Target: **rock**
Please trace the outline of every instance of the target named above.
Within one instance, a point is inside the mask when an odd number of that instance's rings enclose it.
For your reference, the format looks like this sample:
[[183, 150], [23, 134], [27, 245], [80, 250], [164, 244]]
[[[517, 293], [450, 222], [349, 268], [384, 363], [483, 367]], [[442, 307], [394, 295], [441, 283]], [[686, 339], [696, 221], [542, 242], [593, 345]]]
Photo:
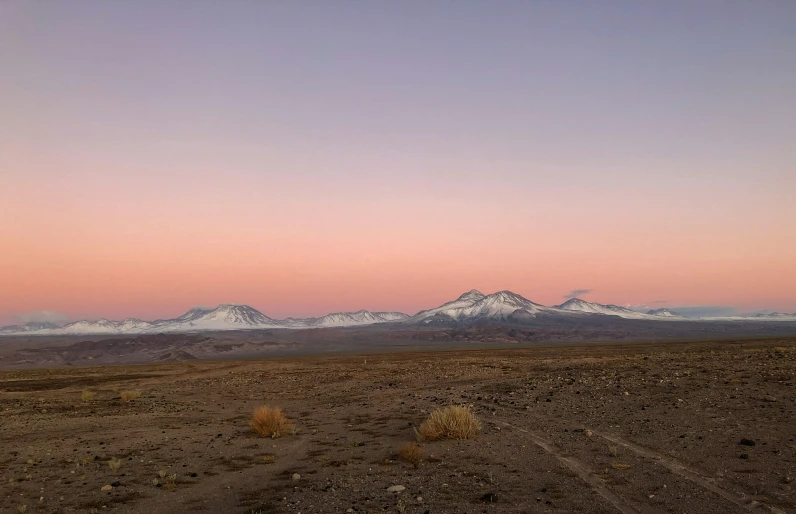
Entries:
[[738, 458], [746, 460], [750, 459], [748, 454], [742, 454], [738, 456], [740, 457]]
[[110, 484], [103, 486], [101, 489], [102, 492], [107, 492], [112, 490], [113, 488]]
[[112, 483], [111, 486], [115, 488], [116, 487], [122, 486], [120, 485], [122, 484], [118, 481], [116, 481]]
[[769, 402], [776, 402], [777, 400], [774, 396], [768, 395], [767, 394], [764, 398], [764, 401]]
[[750, 439], [748, 439], [744, 438], [740, 440], [739, 445], [749, 446], [752, 447], [756, 445], [755, 441]]
[[297, 473], [294, 473], [292, 476], [292, 480], [299, 480], [301, 479], [301, 475]]
[[482, 502], [489, 503], [493, 503], [497, 502], [498, 498], [498, 496], [494, 493], [490, 492], [485, 494], [480, 498]]
[[402, 485], [393, 485], [395, 486], [391, 486], [386, 490], [389, 492], [400, 492], [405, 490], [405, 487]]
[[593, 436], [593, 432], [589, 430], [588, 429], [585, 433], [587, 437], [591, 437]]

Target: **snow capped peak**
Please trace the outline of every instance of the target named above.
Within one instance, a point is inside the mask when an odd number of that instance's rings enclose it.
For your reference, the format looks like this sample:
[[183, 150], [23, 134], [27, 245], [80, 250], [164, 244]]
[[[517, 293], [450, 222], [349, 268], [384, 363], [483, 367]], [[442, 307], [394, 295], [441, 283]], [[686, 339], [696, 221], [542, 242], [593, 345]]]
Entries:
[[24, 325], [13, 325], [0, 327], [0, 333], [23, 333], [47, 330], [60, 329], [59, 325], [49, 322], [34, 322], [25, 323]]
[[191, 309], [184, 314], [175, 319], [181, 321], [189, 321], [196, 318], [200, 317], [206, 313], [211, 311], [212, 309], [205, 308], [201, 307], [197, 307]]
[[[519, 305], [523, 305], [529, 303], [534, 303], [520, 295], [508, 290], [503, 290], [491, 294], [484, 297], [486, 299], [491, 299], [495, 301], [506, 302], [511, 302], [516, 303]], [[533, 305], [539, 305], [538, 303]]]
[[649, 315], [634, 311], [628, 308], [610, 304], [603, 304], [588, 302], [575, 297], [555, 307], [556, 308], [569, 311], [596, 314], [610, 315], [630, 319], [651, 319]]
[[782, 313], [774, 311], [775, 312], [762, 312], [750, 315], [748, 318], [758, 320], [774, 320], [791, 321], [796, 320], [796, 313]]
[[274, 320], [266, 316], [259, 311], [247, 305], [225, 304], [221, 304], [215, 309], [207, 311], [189, 321], [193, 324], [202, 326], [207, 325], [209, 328], [216, 325], [220, 328], [226, 328], [231, 325], [232, 327], [242, 328], [278, 327], [280, 324]]
[[483, 293], [475, 289], [473, 289], [459, 296], [456, 301], [478, 300], [486, 296]]
[[141, 331], [147, 330], [153, 326], [153, 324], [149, 322], [138, 319], [133, 318], [129, 318], [117, 324], [117, 330], [122, 333]]
[[374, 314], [376, 315], [386, 322], [403, 320], [409, 318], [409, 315], [401, 312], [375, 312]]
[[334, 327], [364, 325], [402, 320], [410, 317], [406, 314], [395, 312], [372, 312], [365, 310], [361, 310], [356, 312], [342, 312], [334, 313], [315, 319], [306, 320], [307, 325], [315, 327]]
[[56, 330], [66, 334], [96, 334], [107, 333], [115, 331], [116, 327], [115, 323], [106, 319], [101, 319], [96, 321], [89, 321], [83, 320], [70, 323]]
[[670, 309], [666, 308], [659, 308], [661, 309], [650, 310], [646, 313], [651, 316], [666, 317], [683, 318], [686, 317]]
[[414, 323], [436, 317], [442, 319], [458, 321], [462, 322], [481, 319], [491, 319], [504, 320], [519, 311], [532, 317], [543, 311], [555, 311], [555, 309], [537, 304], [517, 294], [507, 290], [503, 290], [489, 295], [484, 295], [477, 291], [472, 291], [463, 295], [456, 300], [446, 303], [439, 307], [419, 312], [408, 320]]
[[564, 309], [573, 310], [575, 309], [568, 309], [569, 307], [582, 306], [590, 304], [580, 298], [574, 297], [559, 305], [556, 307]]

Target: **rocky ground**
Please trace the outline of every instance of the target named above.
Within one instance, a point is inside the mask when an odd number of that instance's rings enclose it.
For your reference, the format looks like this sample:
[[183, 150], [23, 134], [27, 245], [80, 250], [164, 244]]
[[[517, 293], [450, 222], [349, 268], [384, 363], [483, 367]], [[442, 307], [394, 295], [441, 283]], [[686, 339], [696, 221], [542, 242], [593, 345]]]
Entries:
[[[796, 337], [753, 341], [550, 347], [510, 350], [470, 350], [97, 367], [0, 371], [0, 512], [300, 513], [377, 512], [446, 513], [558, 512], [796, 512]], [[397, 456], [400, 446], [415, 439], [414, 429], [433, 408], [453, 404], [472, 404], [484, 427], [477, 440], [422, 442], [423, 459], [417, 468]], [[278, 439], [260, 438], [248, 427], [252, 411], [261, 404], [281, 405], [298, 430]], [[141, 398], [124, 403], [121, 391], [141, 390]], [[83, 401], [84, 389], [97, 395]]]

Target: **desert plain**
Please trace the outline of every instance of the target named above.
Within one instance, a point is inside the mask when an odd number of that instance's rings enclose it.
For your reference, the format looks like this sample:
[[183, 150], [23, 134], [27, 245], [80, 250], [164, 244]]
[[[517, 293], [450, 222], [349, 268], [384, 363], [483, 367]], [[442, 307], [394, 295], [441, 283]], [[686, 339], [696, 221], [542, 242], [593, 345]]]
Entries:
[[[184, 512], [231, 513], [531, 513], [535, 512], [656, 513], [796, 512], [796, 336], [693, 342], [539, 345], [535, 347], [386, 352], [129, 365], [0, 370], [0, 513]], [[412, 462], [399, 455], [403, 446], [417, 440], [416, 428], [436, 409], [451, 405], [469, 406], [481, 421], [481, 432], [472, 440], [419, 441], [420, 460]], [[253, 411], [261, 405], [280, 406], [295, 428], [277, 438], [259, 436], [250, 426]]]

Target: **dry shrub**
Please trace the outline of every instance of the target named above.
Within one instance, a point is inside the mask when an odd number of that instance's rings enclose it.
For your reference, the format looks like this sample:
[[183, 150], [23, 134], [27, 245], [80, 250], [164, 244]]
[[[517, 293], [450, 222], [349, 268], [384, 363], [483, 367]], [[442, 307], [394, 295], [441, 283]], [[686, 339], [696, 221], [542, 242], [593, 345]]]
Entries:
[[129, 390], [127, 391], [121, 391], [120, 396], [121, 400], [125, 402], [129, 402], [138, 399], [142, 394], [140, 390]]
[[117, 474], [121, 464], [121, 459], [115, 459], [111, 458], [108, 462], [108, 463], [109, 468], [116, 474]]
[[264, 457], [264, 462], [268, 463], [272, 463], [276, 461], [277, 460], [277, 456], [273, 454], [266, 454]]
[[458, 440], [470, 439], [474, 438], [481, 427], [479, 420], [469, 407], [459, 406], [449, 406], [442, 409], [438, 409], [432, 412], [428, 419], [421, 424], [418, 432], [423, 440], [453, 439]]
[[408, 442], [401, 447], [399, 451], [399, 457], [406, 461], [410, 463], [416, 468], [418, 467], [423, 455], [422, 450], [418, 444], [414, 442]]
[[284, 415], [280, 407], [260, 406], [253, 414], [251, 424], [254, 431], [261, 435], [274, 438], [279, 437], [293, 428], [292, 424]]
[[621, 470], [625, 470], [630, 468], [631, 467], [629, 464], [621, 463], [617, 463], [615, 462], [611, 464], [611, 465], [613, 469]]
[[85, 402], [91, 401], [91, 400], [95, 399], [96, 395], [96, 393], [89, 390], [83, 390], [81, 396], [81, 400]]

